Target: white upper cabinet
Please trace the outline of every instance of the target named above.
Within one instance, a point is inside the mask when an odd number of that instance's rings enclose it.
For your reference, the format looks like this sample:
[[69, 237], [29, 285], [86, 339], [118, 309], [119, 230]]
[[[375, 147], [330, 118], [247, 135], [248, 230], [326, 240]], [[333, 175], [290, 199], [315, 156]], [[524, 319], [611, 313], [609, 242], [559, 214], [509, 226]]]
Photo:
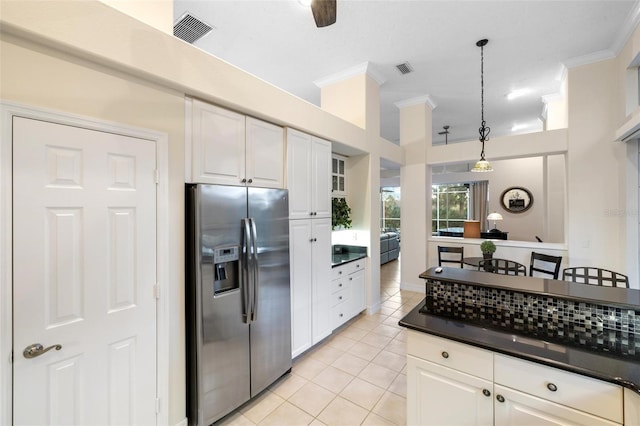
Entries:
[[246, 117], [246, 178], [250, 185], [259, 187], [284, 188], [284, 160], [285, 156], [284, 135], [284, 128], [250, 117]]
[[187, 100], [187, 122], [192, 124], [187, 126], [187, 151], [185, 155], [187, 182], [231, 185], [282, 188], [284, 183], [284, 133], [282, 128], [229, 110], [196, 100]]
[[289, 193], [290, 219], [331, 217], [331, 142], [291, 129], [286, 129], [287, 147], [287, 186]]

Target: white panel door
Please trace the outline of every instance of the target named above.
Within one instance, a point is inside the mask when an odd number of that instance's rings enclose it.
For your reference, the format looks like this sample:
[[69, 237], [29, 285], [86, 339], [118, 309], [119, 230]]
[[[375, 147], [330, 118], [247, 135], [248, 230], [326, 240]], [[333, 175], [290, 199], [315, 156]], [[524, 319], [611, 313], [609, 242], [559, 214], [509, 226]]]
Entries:
[[[14, 301], [14, 425], [148, 425], [156, 423], [156, 300], [153, 293], [156, 280], [156, 221], [155, 144], [150, 141], [23, 118], [13, 118], [14, 181], [14, 227], [13, 231], [14, 273], [13, 291]], [[61, 345], [33, 358], [24, 357], [23, 350], [36, 342], [46, 347]]]

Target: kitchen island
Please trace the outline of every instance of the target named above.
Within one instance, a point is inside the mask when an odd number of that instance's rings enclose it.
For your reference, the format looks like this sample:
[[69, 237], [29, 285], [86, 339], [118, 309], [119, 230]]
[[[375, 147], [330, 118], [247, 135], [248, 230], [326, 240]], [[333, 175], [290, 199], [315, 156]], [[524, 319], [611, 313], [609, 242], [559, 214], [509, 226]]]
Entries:
[[[399, 322], [408, 329], [407, 396], [408, 424], [548, 424], [552, 422], [586, 424], [640, 424], [640, 290], [608, 288], [530, 277], [514, 277], [445, 267], [439, 274], [433, 268], [420, 275], [426, 282], [425, 299]], [[449, 409], [454, 399], [457, 409]]]

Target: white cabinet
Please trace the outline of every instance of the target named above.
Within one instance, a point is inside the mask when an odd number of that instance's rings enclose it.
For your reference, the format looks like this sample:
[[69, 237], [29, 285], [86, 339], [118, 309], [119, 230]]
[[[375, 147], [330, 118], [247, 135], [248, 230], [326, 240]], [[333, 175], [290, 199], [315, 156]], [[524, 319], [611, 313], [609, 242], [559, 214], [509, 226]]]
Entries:
[[287, 186], [289, 194], [290, 219], [318, 218], [331, 217], [331, 143], [321, 139], [293, 129], [286, 129], [287, 153]]
[[562, 425], [608, 425], [637, 424], [637, 406], [633, 406], [627, 411], [625, 398], [625, 411], [623, 420], [623, 392], [620, 386], [563, 370], [495, 353], [451, 340], [409, 330], [407, 345], [407, 414], [408, 424], [432, 425]]
[[410, 331], [408, 336], [407, 357], [407, 425], [488, 425], [493, 423], [493, 407], [492, 356], [490, 352], [431, 336], [423, 335]]
[[331, 314], [334, 330], [358, 314], [365, 309], [366, 305], [365, 270], [365, 258], [332, 268], [332, 284], [331, 282], [332, 300]]
[[[522, 392], [538, 398], [576, 410], [588, 418], [587, 414], [612, 421], [619, 424], [623, 423], [623, 392], [620, 386], [555, 368], [528, 361], [499, 354], [494, 354], [494, 382], [507, 388]], [[594, 420], [587, 424], [596, 423]]]
[[640, 426], [640, 395], [629, 389], [625, 388], [624, 391], [624, 413], [625, 425]]
[[593, 426], [606, 425], [611, 426], [619, 424], [572, 408], [505, 387], [495, 384], [496, 401], [495, 406], [495, 425], [499, 426], [516, 425], [546, 426], [571, 425], [586, 425]]
[[292, 356], [296, 357], [329, 335], [333, 330], [330, 316], [331, 300], [330, 274], [331, 268], [331, 222], [329, 218], [320, 219], [290, 220], [290, 248], [292, 315]]
[[412, 409], [408, 412], [407, 419], [409, 425], [439, 425], [443, 426], [476, 425], [490, 425], [493, 421], [493, 410], [492, 385], [491, 381], [486, 380], [435, 364], [409, 355], [407, 362], [407, 397]]
[[278, 126], [197, 100], [188, 99], [187, 104], [187, 149], [185, 156], [187, 182], [232, 185], [280, 188], [284, 187], [284, 129]]

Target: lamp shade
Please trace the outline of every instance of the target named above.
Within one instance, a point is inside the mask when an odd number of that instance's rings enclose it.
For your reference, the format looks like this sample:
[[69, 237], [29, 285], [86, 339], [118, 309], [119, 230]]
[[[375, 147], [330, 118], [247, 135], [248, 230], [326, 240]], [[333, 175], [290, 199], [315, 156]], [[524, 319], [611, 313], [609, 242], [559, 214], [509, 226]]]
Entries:
[[487, 217], [487, 220], [494, 221], [503, 220], [503, 219], [502, 215], [496, 212], [492, 212], [494, 213], [490, 213]]

